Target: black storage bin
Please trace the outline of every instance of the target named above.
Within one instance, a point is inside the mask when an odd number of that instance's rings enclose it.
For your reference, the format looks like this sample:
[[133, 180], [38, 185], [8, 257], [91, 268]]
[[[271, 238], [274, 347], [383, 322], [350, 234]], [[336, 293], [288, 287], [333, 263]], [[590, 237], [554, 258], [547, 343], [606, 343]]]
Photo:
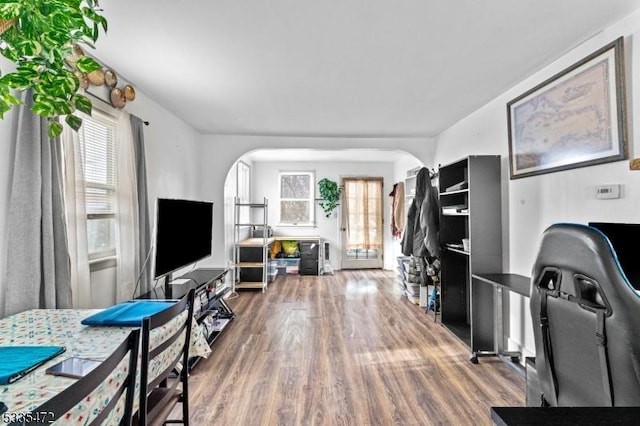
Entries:
[[300, 275], [318, 275], [318, 261], [317, 259], [311, 260], [305, 260], [301, 259], [300, 261], [299, 272]]

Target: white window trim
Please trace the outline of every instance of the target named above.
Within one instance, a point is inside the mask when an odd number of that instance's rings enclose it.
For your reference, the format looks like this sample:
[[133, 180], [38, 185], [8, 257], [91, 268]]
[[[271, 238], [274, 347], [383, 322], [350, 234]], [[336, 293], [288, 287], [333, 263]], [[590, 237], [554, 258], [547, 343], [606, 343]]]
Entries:
[[[278, 226], [287, 227], [316, 227], [315, 218], [315, 171], [305, 170], [282, 170], [278, 172], [277, 182], [278, 194], [278, 214], [279, 222]], [[305, 174], [310, 176], [310, 198], [308, 199], [309, 203], [309, 215], [310, 221], [303, 223], [282, 222], [281, 202], [290, 200], [293, 201], [305, 200], [303, 199], [281, 198], [281, 177], [284, 175], [296, 175], [298, 174]]]

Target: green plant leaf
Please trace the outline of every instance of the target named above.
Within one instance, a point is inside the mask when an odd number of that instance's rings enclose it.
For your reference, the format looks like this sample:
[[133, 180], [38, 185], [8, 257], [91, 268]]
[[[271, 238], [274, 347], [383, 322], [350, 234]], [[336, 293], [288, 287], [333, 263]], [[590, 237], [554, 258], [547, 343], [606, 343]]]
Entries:
[[72, 129], [76, 131], [79, 130], [82, 124], [82, 119], [74, 115], [67, 115], [65, 119], [65, 121]]
[[[0, 77], [0, 116], [21, 101], [12, 96], [10, 90], [22, 91], [32, 87], [34, 94], [34, 104], [31, 111], [41, 116], [51, 118], [63, 115], [69, 116], [76, 110], [91, 113], [91, 102], [86, 98], [77, 94], [80, 83], [67, 66], [65, 60], [71, 53], [71, 46], [75, 43], [82, 43], [92, 46], [97, 39], [101, 28], [106, 32], [108, 27], [106, 18], [102, 15], [98, 0], [0, 0], [0, 19], [19, 18], [14, 25], [0, 36], [0, 53], [16, 65], [16, 71]], [[85, 56], [78, 61], [77, 67], [81, 72], [88, 73], [102, 68], [98, 62], [91, 58]], [[50, 124], [49, 129], [52, 135], [60, 134], [59, 124]], [[68, 118], [75, 127], [79, 127], [81, 120], [77, 118]]]
[[81, 95], [77, 95], [73, 97], [73, 101], [77, 110], [78, 110], [88, 115], [91, 115], [92, 111], [92, 103], [90, 99], [85, 96]]
[[5, 112], [9, 111], [12, 106], [22, 104], [22, 101], [11, 94], [7, 87], [0, 84], [0, 118], [3, 118]]
[[0, 18], [8, 20], [16, 18], [19, 16], [21, 8], [21, 2], [17, 1], [2, 1], [0, 4]]
[[0, 85], [5, 85], [19, 91], [22, 91], [29, 87], [30, 83], [29, 78], [21, 74], [17, 73], [11, 73], [7, 74], [0, 78]]
[[342, 190], [337, 184], [337, 183], [327, 178], [322, 178], [318, 183], [320, 195], [323, 197], [319, 204], [325, 213], [325, 217], [330, 217], [333, 210], [339, 205], [338, 203]]
[[93, 59], [87, 56], [83, 56], [77, 61], [76, 65], [78, 69], [82, 72], [87, 74], [91, 72], [102, 68], [102, 66]]
[[51, 102], [43, 100], [44, 101], [34, 102], [34, 103], [31, 109], [34, 113], [44, 117], [54, 117], [57, 113], [54, 104]]
[[55, 121], [49, 121], [48, 123], [48, 127], [47, 132], [50, 139], [54, 139], [55, 138], [61, 134], [63, 130], [63, 127], [59, 122]]
[[20, 42], [15, 45], [17, 52], [20, 56], [26, 56], [26, 57], [39, 55], [42, 50], [42, 46], [40, 42], [36, 40], [25, 40]]

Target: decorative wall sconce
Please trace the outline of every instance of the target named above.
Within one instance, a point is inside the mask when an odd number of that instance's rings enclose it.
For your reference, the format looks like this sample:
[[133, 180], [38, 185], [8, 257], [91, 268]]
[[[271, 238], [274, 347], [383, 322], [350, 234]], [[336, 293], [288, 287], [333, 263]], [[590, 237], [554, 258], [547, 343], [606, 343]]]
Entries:
[[116, 108], [123, 109], [127, 102], [132, 102], [135, 98], [135, 89], [131, 84], [127, 84], [122, 87], [117, 87], [118, 81], [118, 77], [115, 71], [110, 68], [99, 69], [87, 74], [85, 74], [75, 68], [75, 64], [80, 57], [84, 56], [84, 53], [78, 45], [74, 46], [72, 54], [66, 58], [67, 64], [73, 69], [75, 74], [79, 81], [81, 87], [86, 91], [91, 86], [105, 86], [111, 90], [108, 90], [110, 103]]

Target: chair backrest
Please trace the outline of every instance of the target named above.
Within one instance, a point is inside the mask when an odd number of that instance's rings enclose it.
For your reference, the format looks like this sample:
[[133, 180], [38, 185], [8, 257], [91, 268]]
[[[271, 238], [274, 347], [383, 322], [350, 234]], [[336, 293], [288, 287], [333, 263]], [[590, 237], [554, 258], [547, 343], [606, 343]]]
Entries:
[[640, 296], [630, 284], [620, 266], [616, 254], [607, 237], [597, 229], [580, 224], [555, 224], [544, 232], [537, 258], [533, 267], [530, 306], [533, 323], [536, 352], [536, 365], [543, 397], [543, 405], [560, 406], [637, 406], [640, 402]]
[[[145, 425], [166, 411], [167, 405], [171, 403], [174, 395], [179, 392], [183, 408], [183, 423], [188, 424], [188, 368], [190, 337], [192, 324], [195, 289], [192, 289], [175, 304], [169, 308], [151, 316], [144, 318], [142, 324], [142, 336], [140, 378], [140, 403], [138, 413], [138, 424]], [[158, 392], [160, 399], [151, 396], [157, 388], [167, 389], [171, 392]], [[177, 375], [177, 380], [172, 380], [168, 387], [167, 382], [173, 375]], [[163, 329], [158, 334], [153, 331]], [[178, 392], [177, 388], [178, 384], [182, 385]]]
[[[62, 417], [79, 403], [86, 398], [103, 383], [110, 381], [110, 388], [114, 391], [109, 396], [108, 401], [95, 418], [91, 419], [90, 423], [82, 423], [90, 425], [101, 425], [111, 413], [118, 420], [120, 425], [131, 425], [139, 342], [140, 338], [140, 330], [132, 330], [129, 335], [109, 357], [94, 369], [75, 383], [40, 406], [35, 410], [40, 413], [52, 413], [53, 418], [48, 415], [43, 420], [41, 424], [34, 420], [28, 424], [48, 425], [53, 421]], [[128, 364], [125, 379], [112, 380], [119, 364], [124, 361], [128, 354]], [[124, 409], [114, 411], [122, 395], [126, 391]], [[113, 419], [109, 424], [114, 424]]]

